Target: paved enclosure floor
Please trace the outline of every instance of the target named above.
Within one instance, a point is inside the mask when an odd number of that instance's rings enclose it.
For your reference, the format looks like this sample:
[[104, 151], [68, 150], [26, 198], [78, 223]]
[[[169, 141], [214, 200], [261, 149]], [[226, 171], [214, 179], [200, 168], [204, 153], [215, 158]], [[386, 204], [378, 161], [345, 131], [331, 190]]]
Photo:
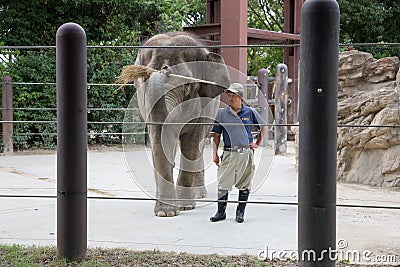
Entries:
[[[181, 212], [179, 216], [170, 218], [159, 218], [154, 216], [153, 209], [154, 202], [150, 200], [131, 201], [118, 200], [88, 199], [88, 246], [93, 247], [122, 247], [135, 250], [158, 249], [164, 251], [172, 251], [205, 254], [215, 253], [228, 255], [245, 253], [255, 255], [267, 249], [268, 253], [284, 251], [288, 252], [297, 250], [297, 205], [276, 205], [248, 204], [243, 225], [236, 223], [234, 219], [236, 204], [228, 203], [227, 220], [211, 224], [208, 219], [216, 212], [216, 204], [200, 202], [195, 210]], [[153, 182], [149, 152], [143, 149], [132, 150], [128, 152], [116, 151], [105, 150], [88, 152], [88, 180], [89, 196], [111, 197], [132, 197], [147, 198], [152, 196]], [[368, 250], [377, 255], [395, 255], [400, 265], [400, 210], [337, 207], [337, 239], [347, 246], [342, 250]], [[56, 199], [28, 197], [20, 198], [0, 197], [0, 243], [11, 243], [45, 245], [56, 245]], [[56, 154], [35, 154], [21, 155], [17, 154], [12, 156], [0, 155], [0, 195], [47, 196], [56, 196]], [[297, 174], [295, 166], [295, 156], [291, 145], [286, 155], [273, 157], [267, 149], [256, 153], [257, 175], [249, 201], [278, 202], [297, 203]], [[338, 204], [400, 206], [400, 191], [396, 190], [349, 184], [338, 183], [337, 190]], [[216, 168], [211, 161], [210, 149], [206, 161], [206, 179], [208, 194], [207, 199], [215, 199], [216, 192], [215, 183]], [[237, 191], [233, 190], [230, 195], [230, 200], [237, 200]]]

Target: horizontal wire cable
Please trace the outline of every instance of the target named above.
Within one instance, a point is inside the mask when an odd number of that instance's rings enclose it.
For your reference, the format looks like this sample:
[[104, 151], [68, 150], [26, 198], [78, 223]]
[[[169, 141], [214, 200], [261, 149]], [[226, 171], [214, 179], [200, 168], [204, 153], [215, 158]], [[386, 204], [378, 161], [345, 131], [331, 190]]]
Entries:
[[[88, 132], [87, 135], [126, 135], [143, 135], [147, 133], [145, 132], [125, 132], [121, 133], [113, 132]], [[15, 133], [14, 136], [37, 136], [58, 135], [58, 133]]]
[[[56, 187], [38, 187], [34, 188], [28, 187], [0, 187], [0, 190], [56, 190]], [[118, 189], [98, 188], [90, 188], [90, 190], [88, 191], [95, 190], [100, 190], [104, 192], [110, 193], [110, 192], [131, 193], [129, 194], [136, 193], [143, 193], [143, 191], [139, 190], [126, 190]], [[346, 201], [353, 200], [369, 202], [378, 202], [400, 204], [400, 201], [383, 201], [380, 199], [367, 199], [369, 200], [359, 199], [349, 198], [337, 197], [338, 200]], [[284, 198], [295, 198], [298, 196], [296, 195], [286, 195], [264, 194], [252, 194], [255, 195], [253, 196], [258, 198], [263, 197], [268, 197], [277, 198], [275, 197]], [[217, 197], [217, 194], [208, 194], [216, 197]], [[151, 193], [155, 194], [155, 191]]]
[[[293, 206], [297, 206], [300, 204], [297, 202], [288, 202], [266, 201], [244, 201], [228, 200], [224, 201], [218, 200], [196, 199], [181, 199], [159, 198], [137, 197], [123, 197], [87, 196], [87, 199], [94, 200], [108, 200], [131, 201], [155, 201], [176, 202], [193, 201], [197, 202], [210, 203], [226, 202], [227, 203], [245, 203], [249, 204], [270, 205], [280, 205]], [[350, 208], [356, 208], [379, 209], [387, 209], [400, 210], [400, 206], [392, 206], [370, 205], [348, 204], [336, 204], [337, 207]], [[1, 194], [0, 198], [34, 198], [53, 199], [57, 199], [57, 196], [47, 195], [21, 195]]]
[[[47, 111], [57, 111], [57, 108], [55, 107], [53, 108], [0, 108], [0, 110], [8, 110], [8, 111], [12, 110], [25, 111], [42, 111], [40, 110]], [[93, 111], [126, 111], [135, 110], [139, 110], [139, 108], [87, 108], [87, 110], [88, 112]]]
[[[203, 125], [201, 126], [208, 125], [218, 125], [218, 123], [212, 122], [153, 122], [130, 122], [118, 121], [110, 122], [88, 121], [87, 124], [120, 124], [133, 125], [137, 124], [142, 125]], [[369, 125], [347, 124], [337, 124], [337, 127], [344, 128], [348, 127], [367, 128], [400, 128], [400, 125]], [[299, 127], [300, 125], [296, 123], [277, 124], [273, 123], [265, 123], [263, 124], [244, 124], [247, 126], [290, 126]], [[35, 123], [42, 124], [53, 123], [57, 123], [57, 121], [17, 121], [0, 121], [0, 123], [14, 123], [12, 124], [21, 123]], [[223, 123], [224, 126], [243, 126], [243, 123]]]
[[[54, 83], [33, 82], [12, 82], [13, 85], [41, 85], [56, 86], [56, 83], [52, 82]], [[123, 85], [122, 84], [110, 83], [88, 83], [85, 85], [90, 86], [121, 86]], [[134, 84], [125, 84], [122, 86], [129, 86], [134, 86]]]
[[[299, 40], [289, 40], [286, 42], [297, 42], [292, 44], [288, 43], [279, 44], [275, 43], [258, 44], [250, 45], [221, 45], [217, 44], [213, 45], [184, 46], [159, 46], [131, 45], [88, 45], [86, 49], [159, 49], [163, 48], [176, 49], [182, 49], [205, 48], [263, 48], [283, 48], [300, 47]], [[339, 47], [357, 46], [361, 47], [380, 46], [378, 47], [385, 46], [393, 47], [400, 46], [400, 43], [396, 42], [385, 43], [379, 42], [371, 42], [369, 43], [340, 43]], [[19, 49], [23, 50], [42, 49], [55, 49], [57, 46], [33, 46], [15, 45], [10, 46], [0, 46], [0, 49], [7, 50], [15, 50]]]
[[[389, 201], [383, 201], [380, 199], [367, 199], [369, 200], [362, 199], [346, 198], [338, 197], [337, 200], [348, 201], [354, 200], [362, 202], [376, 202], [397, 204], [400, 205], [400, 201], [387, 200]], [[94, 188], [90, 188], [89, 192], [92, 190], [99, 190], [103, 192], [111, 193], [112, 192], [127, 193], [131, 194], [138, 193], [143, 193], [143, 191], [139, 190], [128, 190], [116, 189]], [[32, 191], [39, 190], [56, 190], [56, 187], [38, 187], [34, 188], [28, 187], [1, 187], [0, 190], [34, 190]], [[254, 197], [259, 198], [264, 197], [277, 198], [295, 198], [298, 196], [296, 195], [286, 195], [264, 194], [254, 194]], [[209, 195], [217, 197], [217, 194], [209, 194]], [[348, 205], [346, 204], [337, 204], [340, 205]], [[155, 191], [151, 193], [155, 194]], [[355, 204], [349, 204], [352, 205], [357, 205]]]

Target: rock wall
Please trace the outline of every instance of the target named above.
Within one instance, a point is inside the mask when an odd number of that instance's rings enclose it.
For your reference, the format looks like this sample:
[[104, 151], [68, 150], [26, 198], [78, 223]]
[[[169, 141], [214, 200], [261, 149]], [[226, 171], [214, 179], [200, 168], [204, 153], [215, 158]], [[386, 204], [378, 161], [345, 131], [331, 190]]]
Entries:
[[[371, 54], [356, 51], [341, 52], [339, 57], [338, 124], [354, 125], [350, 127], [338, 127], [338, 179], [348, 182], [382, 186], [400, 186], [400, 128], [386, 127], [379, 127], [385, 125], [400, 125], [400, 82], [399, 61], [398, 57], [390, 57], [377, 60], [373, 58]], [[377, 125], [378, 127], [358, 127], [363, 125]]]
[[[371, 54], [352, 50], [340, 53], [339, 58], [338, 105], [338, 124], [337, 157], [337, 179], [341, 181], [378, 186], [400, 186], [400, 128], [388, 127], [381, 127], [385, 125], [400, 125], [400, 80], [399, 59], [395, 57], [384, 58], [377, 60]], [[298, 133], [297, 128], [295, 146], [297, 151]], [[346, 124], [351, 127], [339, 127]], [[375, 125], [378, 127], [361, 127]]]

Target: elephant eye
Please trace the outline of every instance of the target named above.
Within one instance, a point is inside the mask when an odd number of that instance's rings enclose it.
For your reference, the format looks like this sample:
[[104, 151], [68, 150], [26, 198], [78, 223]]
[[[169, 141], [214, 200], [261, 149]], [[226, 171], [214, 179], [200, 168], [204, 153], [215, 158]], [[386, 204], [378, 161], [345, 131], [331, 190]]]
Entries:
[[160, 69], [164, 72], [170, 72], [171, 74], [172, 70], [171, 72], [171, 67], [167, 65], [164, 66]]

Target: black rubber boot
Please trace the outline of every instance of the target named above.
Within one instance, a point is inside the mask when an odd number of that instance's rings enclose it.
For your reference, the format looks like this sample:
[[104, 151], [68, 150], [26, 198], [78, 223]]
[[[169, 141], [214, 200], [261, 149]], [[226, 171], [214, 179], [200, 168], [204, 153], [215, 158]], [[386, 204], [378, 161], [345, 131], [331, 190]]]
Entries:
[[227, 202], [225, 202], [228, 198], [228, 191], [226, 190], [218, 190], [218, 200], [223, 200], [218, 202], [218, 209], [216, 213], [213, 217], [210, 217], [210, 221], [213, 222], [221, 221], [226, 219], [226, 213], [225, 211], [227, 206]]
[[[237, 207], [236, 214], [236, 221], [239, 223], [243, 223], [244, 221], [244, 215], [246, 204], [247, 203], [239, 203]], [[241, 201], [247, 201], [249, 196], [249, 190], [239, 190], [239, 195], [238, 200]]]

